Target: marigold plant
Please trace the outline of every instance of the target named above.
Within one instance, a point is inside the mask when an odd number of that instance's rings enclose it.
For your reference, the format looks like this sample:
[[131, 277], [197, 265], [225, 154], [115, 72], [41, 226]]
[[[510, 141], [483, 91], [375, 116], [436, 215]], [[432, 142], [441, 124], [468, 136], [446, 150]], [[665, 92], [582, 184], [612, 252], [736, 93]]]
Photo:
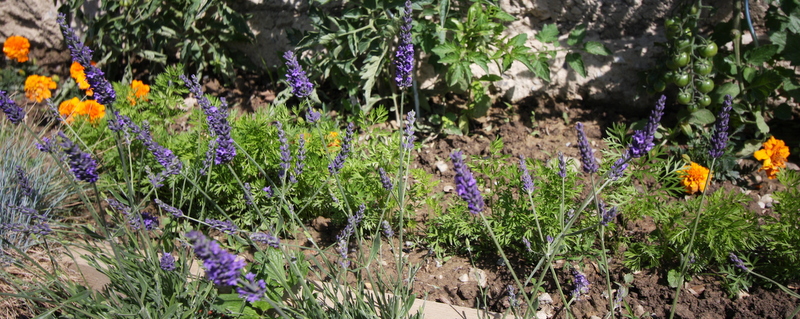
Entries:
[[681, 183], [685, 188], [687, 193], [692, 194], [698, 192], [704, 192], [706, 186], [707, 180], [710, 176], [709, 173], [709, 169], [702, 166], [692, 161], [691, 164], [686, 166], [682, 169], [678, 171], [682, 179]]
[[85, 100], [78, 109], [74, 112], [79, 115], [87, 115], [90, 122], [95, 124], [97, 120], [102, 119], [105, 115], [105, 106], [99, 103], [95, 100]]
[[[81, 64], [77, 62], [73, 62], [70, 68], [70, 75], [76, 82], [81, 90], [85, 90], [85, 94], [88, 96], [92, 96], [93, 92], [90, 85], [87, 80], [85, 75], [84, 68]], [[96, 65], [96, 62], [92, 61], [92, 65]]]
[[53, 90], [57, 88], [57, 84], [49, 77], [37, 75], [31, 75], [26, 79], [24, 89], [26, 93], [26, 97], [31, 100], [35, 100], [37, 102], [41, 102], [42, 100], [50, 98], [52, 94], [50, 90]]
[[326, 135], [326, 140], [330, 141], [329, 142], [326, 146], [330, 148], [333, 147], [341, 147], [341, 141], [338, 137], [339, 133], [334, 131], [331, 131], [330, 133]]
[[139, 80], [134, 80], [131, 84], [132, 91], [128, 99], [132, 105], [136, 105], [136, 100], [145, 99], [150, 90], [149, 85], [145, 84]]
[[3, 46], [3, 51], [6, 56], [10, 59], [15, 59], [21, 63], [28, 61], [28, 59], [30, 44], [28, 39], [24, 37], [20, 36], [9, 36], [6, 40]]
[[762, 161], [762, 167], [760, 170], [766, 171], [767, 175], [769, 179], [775, 179], [779, 170], [786, 166], [786, 160], [790, 154], [789, 149], [785, 144], [785, 142], [772, 136], [770, 139], [763, 143], [761, 150], [755, 152], [754, 156], [757, 160]]

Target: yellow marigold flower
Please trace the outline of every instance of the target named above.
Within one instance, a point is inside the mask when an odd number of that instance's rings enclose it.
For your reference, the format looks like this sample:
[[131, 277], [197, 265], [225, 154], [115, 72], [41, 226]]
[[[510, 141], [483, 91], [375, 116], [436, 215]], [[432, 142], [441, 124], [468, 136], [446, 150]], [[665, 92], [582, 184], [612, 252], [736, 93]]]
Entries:
[[778, 140], [773, 135], [771, 138], [762, 144], [763, 149], [755, 152], [754, 156], [757, 160], [762, 161], [762, 167], [760, 170], [765, 170], [769, 179], [775, 179], [779, 170], [786, 166], [786, 160], [790, 154], [789, 149], [782, 140]]
[[27, 38], [20, 36], [9, 36], [6, 40], [3, 46], [3, 51], [6, 56], [10, 59], [15, 59], [21, 63], [28, 61], [28, 57], [30, 45], [29, 41]]
[[97, 120], [102, 119], [105, 115], [105, 106], [99, 103], [95, 100], [87, 100], [83, 102], [82, 106], [83, 107], [76, 111], [76, 113], [82, 115], [88, 115], [90, 123], [96, 123]]
[[83, 102], [76, 97], [72, 98], [73, 99], [63, 101], [59, 106], [59, 113], [66, 123], [70, 124], [75, 120], [73, 115], [77, 115], [76, 110], [84, 108], [82, 107]]
[[143, 82], [138, 80], [134, 80], [131, 84], [132, 92], [128, 99], [130, 101], [131, 105], [135, 105], [137, 99], [144, 99], [147, 94], [149, 93], [150, 89], [149, 85], [144, 84]]
[[709, 169], [702, 166], [692, 161], [691, 164], [686, 166], [682, 169], [678, 171], [682, 179], [681, 184], [686, 188], [686, 192], [690, 194], [698, 192], [704, 192], [708, 176], [709, 178]]
[[57, 89], [57, 84], [49, 77], [37, 75], [31, 75], [26, 79], [24, 89], [26, 93], [26, 97], [30, 100], [34, 100], [37, 102], [41, 102], [42, 100], [50, 98], [52, 94], [50, 90]]
[[[88, 96], [92, 96], [93, 92], [90, 85], [87, 80], [84, 72], [84, 68], [81, 64], [77, 62], [73, 62], [70, 68], [70, 76], [75, 80], [78, 85], [79, 89], [87, 91], [84, 93]], [[92, 61], [92, 65], [96, 65], [96, 62]]]

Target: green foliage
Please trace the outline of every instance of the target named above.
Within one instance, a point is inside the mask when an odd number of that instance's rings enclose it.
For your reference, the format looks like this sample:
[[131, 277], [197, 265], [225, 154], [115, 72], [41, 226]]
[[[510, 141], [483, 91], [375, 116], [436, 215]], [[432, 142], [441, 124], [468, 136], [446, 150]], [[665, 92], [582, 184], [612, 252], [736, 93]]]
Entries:
[[797, 272], [793, 271], [800, 260], [800, 234], [796, 231], [800, 225], [800, 179], [800, 174], [793, 170], [783, 170], [778, 175], [779, 181], [786, 186], [786, 190], [773, 193], [775, 204], [775, 212], [778, 216], [769, 218], [763, 229], [775, 239], [766, 243], [768, 261], [763, 263], [763, 267], [768, 269], [770, 273], [779, 274], [778, 278], [793, 279], [799, 278]]
[[[236, 63], [240, 69], [242, 61], [235, 61], [235, 55], [224, 45], [239, 42], [251, 41], [254, 37], [247, 24], [248, 15], [237, 12], [222, 0], [173, 0], [161, 1], [139, 0], [105, 1], [100, 2], [100, 7], [95, 9], [103, 14], [90, 14], [84, 5], [85, 0], [69, 0], [59, 9], [64, 12], [74, 11], [77, 18], [90, 27], [85, 40], [97, 53], [94, 57], [101, 65], [115, 63], [113, 68], [106, 68], [110, 77], [128, 82], [132, 76], [132, 64], [142, 59], [153, 63], [157, 71], [167, 67], [168, 63], [181, 62], [197, 74], [207, 70], [230, 80]], [[177, 61], [170, 57], [179, 57]]]

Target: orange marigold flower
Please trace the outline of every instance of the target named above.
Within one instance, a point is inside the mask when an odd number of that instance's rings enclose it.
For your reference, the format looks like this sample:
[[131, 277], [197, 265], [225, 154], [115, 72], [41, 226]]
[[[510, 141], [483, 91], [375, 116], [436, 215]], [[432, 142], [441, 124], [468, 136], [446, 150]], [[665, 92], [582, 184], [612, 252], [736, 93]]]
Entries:
[[30, 45], [29, 41], [27, 38], [20, 36], [9, 36], [6, 40], [3, 46], [3, 51], [6, 56], [10, 59], [15, 59], [21, 63], [28, 61], [28, 57]]
[[686, 166], [682, 169], [678, 171], [682, 179], [681, 184], [686, 188], [686, 192], [690, 194], [698, 192], [704, 192], [709, 174], [709, 169], [702, 166], [692, 161], [691, 164]]
[[41, 102], [42, 100], [50, 98], [52, 94], [50, 90], [57, 89], [57, 84], [49, 77], [37, 75], [31, 75], [26, 79], [24, 89], [26, 93], [26, 97], [30, 100], [34, 100], [37, 102]]
[[149, 93], [150, 89], [149, 85], [145, 84], [139, 80], [134, 80], [131, 84], [132, 92], [128, 99], [130, 101], [131, 105], [135, 105], [137, 99], [144, 99], [147, 95]]
[[84, 103], [76, 97], [72, 98], [73, 99], [63, 101], [59, 106], [59, 113], [66, 123], [70, 124], [75, 120], [73, 115], [77, 115], [76, 111], [83, 108], [82, 104]]
[[763, 149], [755, 152], [754, 156], [757, 160], [762, 161], [762, 167], [760, 170], [765, 170], [769, 179], [775, 179], [779, 170], [786, 166], [786, 160], [790, 154], [789, 149], [782, 140], [778, 140], [773, 135], [771, 138], [762, 144]]
[[330, 133], [326, 135], [326, 139], [330, 141], [327, 145], [327, 147], [341, 147], [341, 141], [337, 138], [339, 134], [338, 132], [332, 131]]
[[82, 103], [82, 108], [75, 113], [83, 115], [88, 115], [90, 123], [96, 123], [97, 120], [102, 119], [105, 115], [105, 106], [99, 103], [95, 100], [87, 100]]
[[[84, 90], [87, 96], [92, 96], [93, 92], [90, 85], [87, 80], [84, 72], [84, 68], [81, 64], [77, 62], [73, 62], [70, 68], [70, 76], [75, 80], [78, 85], [79, 89]], [[92, 61], [92, 65], [96, 65], [96, 62]]]

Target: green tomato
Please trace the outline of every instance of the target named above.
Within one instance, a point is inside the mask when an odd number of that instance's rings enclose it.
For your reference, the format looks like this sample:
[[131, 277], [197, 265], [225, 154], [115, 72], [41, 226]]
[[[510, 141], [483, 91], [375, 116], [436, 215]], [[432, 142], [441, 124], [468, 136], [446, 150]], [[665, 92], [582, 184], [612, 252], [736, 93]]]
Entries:
[[708, 58], [715, 56], [718, 52], [718, 47], [715, 43], [711, 42], [701, 48], [700, 53], [701, 56]]
[[694, 113], [695, 112], [699, 109], [697, 104], [691, 104], [687, 106], [687, 110], [688, 109], [690, 113]]
[[695, 74], [702, 75], [706, 75], [710, 74], [713, 68], [713, 67], [712, 63], [708, 60], [704, 59], [700, 59], [694, 63], [694, 67], [693, 69], [695, 73]]
[[697, 80], [695, 84], [695, 88], [702, 93], [707, 93], [711, 92], [714, 88], [714, 82], [707, 78], [703, 78], [698, 80]]
[[678, 93], [677, 99], [678, 103], [685, 105], [688, 105], [692, 100], [692, 93], [688, 90], [683, 90]]
[[677, 24], [678, 21], [674, 18], [669, 18], [665, 19], [665, 27], [668, 29], [672, 26]]
[[668, 39], [674, 39], [682, 35], [683, 30], [681, 28], [677, 23], [666, 28], [666, 35]]
[[678, 66], [679, 67], [683, 67], [687, 65], [690, 61], [690, 57], [688, 53], [686, 52], [681, 52], [673, 56], [672, 59], [673, 64]]
[[693, 15], [697, 15], [697, 14], [699, 11], [699, 7], [696, 5], [692, 5], [690, 9], [690, 14]]
[[679, 87], [684, 87], [688, 85], [690, 81], [690, 78], [688, 74], [681, 72], [675, 75], [673, 83]]
[[697, 102], [699, 106], [704, 107], [708, 106], [710, 105], [712, 101], [710, 97], [707, 95], [703, 94]]
[[692, 47], [691, 46], [691, 41], [687, 39], [682, 39], [677, 41], [676, 46], [679, 52], [686, 52], [687, 54], [691, 52]]
[[661, 80], [656, 80], [654, 84], [653, 85], [653, 89], [657, 92], [663, 92], [666, 88], [666, 82], [665, 82]]

